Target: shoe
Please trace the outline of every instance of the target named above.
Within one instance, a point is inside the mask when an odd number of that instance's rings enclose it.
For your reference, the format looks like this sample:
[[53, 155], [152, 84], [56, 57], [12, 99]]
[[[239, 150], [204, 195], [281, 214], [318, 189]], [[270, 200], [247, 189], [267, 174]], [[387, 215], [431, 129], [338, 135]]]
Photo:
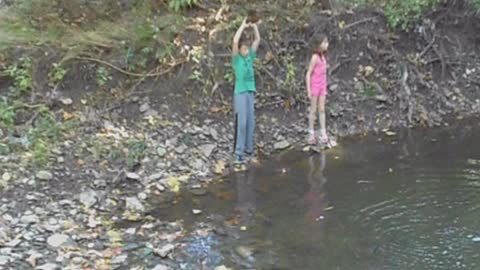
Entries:
[[310, 145], [316, 145], [317, 143], [317, 141], [314, 133], [310, 133], [309, 137], [308, 142]]
[[259, 161], [255, 153], [255, 152], [247, 152], [245, 153], [246, 157], [246, 159], [249, 163], [250, 162], [255, 164], [260, 162]]
[[329, 143], [329, 139], [327, 135], [323, 135], [318, 139], [320, 139], [320, 143], [324, 145], [330, 144]]
[[240, 165], [245, 163], [245, 161], [242, 155], [236, 155], [235, 157], [234, 164], [236, 165]]

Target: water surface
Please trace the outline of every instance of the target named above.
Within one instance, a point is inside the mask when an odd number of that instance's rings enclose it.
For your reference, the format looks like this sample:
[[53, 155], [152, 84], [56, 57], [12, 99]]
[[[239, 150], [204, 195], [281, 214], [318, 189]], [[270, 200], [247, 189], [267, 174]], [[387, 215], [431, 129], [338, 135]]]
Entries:
[[[471, 121], [456, 128], [447, 128], [430, 131], [407, 131], [392, 137], [372, 136], [360, 141], [343, 142], [336, 148], [323, 153], [288, 153], [251, 170], [233, 175], [223, 183], [213, 186], [205, 196], [185, 194], [174, 208], [159, 212], [168, 219], [184, 219], [187, 225], [216, 221], [233, 230], [237, 229], [238, 234], [228, 234], [219, 238], [218, 248], [224, 256], [221, 263], [240, 269], [387, 269], [391, 270], [402, 269], [480, 269], [480, 146], [478, 122]], [[251, 256], [238, 256], [237, 247], [248, 247], [252, 252]], [[193, 208], [203, 210], [201, 217], [190, 214]]]

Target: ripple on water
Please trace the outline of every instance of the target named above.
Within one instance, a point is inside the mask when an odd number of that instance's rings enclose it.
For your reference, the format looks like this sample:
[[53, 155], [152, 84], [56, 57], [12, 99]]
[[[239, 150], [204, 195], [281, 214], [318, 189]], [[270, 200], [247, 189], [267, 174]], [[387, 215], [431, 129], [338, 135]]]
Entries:
[[406, 185], [400, 185], [399, 189], [380, 200], [359, 209], [353, 218], [366, 233], [365, 237], [378, 246], [375, 256], [389, 269], [474, 269], [480, 264], [478, 252], [480, 246], [472, 240], [472, 235], [479, 227], [478, 217], [480, 206], [480, 170], [472, 168], [457, 170], [450, 168], [426, 168], [413, 171], [409, 178], [415, 180]]

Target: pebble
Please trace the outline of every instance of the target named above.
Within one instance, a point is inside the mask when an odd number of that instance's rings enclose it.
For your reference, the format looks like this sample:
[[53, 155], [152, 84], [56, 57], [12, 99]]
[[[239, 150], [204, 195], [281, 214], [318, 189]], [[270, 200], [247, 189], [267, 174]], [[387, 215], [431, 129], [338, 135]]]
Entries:
[[47, 244], [50, 246], [54, 248], [58, 248], [65, 244], [69, 239], [69, 238], [67, 235], [63, 234], [54, 234], [47, 239]]
[[87, 208], [89, 208], [93, 206], [97, 201], [97, 196], [96, 192], [90, 189], [88, 189], [80, 194], [79, 197], [79, 201]]
[[48, 171], [42, 171], [44, 170], [40, 171], [36, 174], [36, 177], [41, 180], [47, 181], [53, 179], [53, 177], [52, 173]]
[[139, 180], [140, 178], [141, 177], [137, 174], [133, 172], [127, 172], [126, 175], [127, 179], [134, 180]]
[[119, 255], [121, 256], [117, 256], [112, 260], [112, 264], [122, 264], [127, 260], [128, 256], [126, 255]]
[[154, 253], [162, 258], [166, 258], [172, 251], [173, 253], [173, 251], [175, 247], [173, 244], [168, 244], [159, 249], [155, 249], [154, 252]]
[[6, 182], [10, 181], [11, 180], [11, 176], [10, 173], [6, 172], [2, 175], [2, 180]]
[[170, 268], [164, 265], [160, 264], [156, 265], [152, 270], [170, 270]]
[[163, 157], [165, 156], [167, 152], [165, 148], [163, 146], [159, 146], [158, 148], [157, 146], [157, 154], [159, 157]]
[[6, 256], [0, 256], [0, 266], [4, 266], [4, 265], [8, 264], [11, 259], [10, 257]]
[[290, 143], [288, 141], [284, 140], [279, 142], [278, 142], [274, 144], [274, 149], [277, 150], [283, 150], [289, 147], [290, 147]]
[[33, 214], [29, 215], [22, 216], [22, 217], [19, 221], [25, 224], [34, 224], [39, 222], [39, 217]]
[[138, 211], [143, 212], [145, 209], [143, 205], [138, 199], [139, 198], [133, 197], [130, 197], [126, 198], [126, 205], [127, 209], [135, 210]]
[[61, 268], [56, 264], [52, 263], [48, 263], [43, 265], [37, 267], [37, 268], [34, 269], [38, 270], [57, 270]]
[[73, 104], [73, 100], [70, 98], [63, 98], [65, 99], [61, 99], [62, 104], [66, 105], [70, 105]]
[[207, 144], [200, 146], [199, 149], [204, 156], [208, 158], [209, 157], [210, 157], [213, 151], [217, 146], [214, 144]]

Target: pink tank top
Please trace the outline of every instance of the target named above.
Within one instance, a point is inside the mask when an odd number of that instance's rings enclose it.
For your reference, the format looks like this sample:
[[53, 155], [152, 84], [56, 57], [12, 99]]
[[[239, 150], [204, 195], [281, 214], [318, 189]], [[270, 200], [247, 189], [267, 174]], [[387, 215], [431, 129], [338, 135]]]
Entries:
[[317, 55], [320, 57], [318, 57], [313, 69], [311, 76], [311, 81], [310, 79], [312, 89], [326, 89], [327, 85], [327, 62], [325, 57], [323, 56]]

